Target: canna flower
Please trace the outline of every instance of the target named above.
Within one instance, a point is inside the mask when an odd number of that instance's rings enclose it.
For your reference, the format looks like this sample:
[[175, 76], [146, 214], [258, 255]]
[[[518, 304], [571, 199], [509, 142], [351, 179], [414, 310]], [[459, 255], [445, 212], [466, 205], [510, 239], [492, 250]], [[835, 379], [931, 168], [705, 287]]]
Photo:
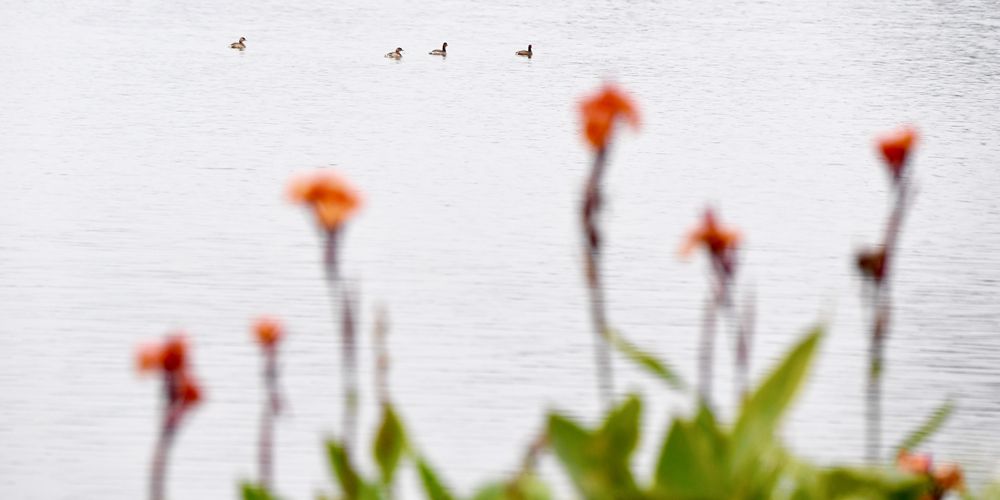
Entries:
[[182, 372], [179, 378], [176, 400], [184, 408], [188, 408], [200, 402], [202, 398], [202, 390], [196, 380], [188, 372]]
[[255, 323], [253, 329], [257, 340], [264, 348], [272, 348], [284, 335], [284, 329], [282, 324], [275, 319], [267, 317], [261, 317]]
[[142, 373], [161, 371], [172, 373], [184, 370], [186, 366], [187, 350], [187, 342], [182, 333], [178, 332], [169, 335], [163, 343], [145, 344], [139, 347], [136, 358], [138, 371]]
[[720, 226], [712, 209], [706, 209], [701, 226], [691, 232], [679, 251], [682, 256], [689, 256], [698, 246], [704, 246], [713, 259], [728, 259], [728, 255], [740, 244], [741, 236], [738, 231]]
[[932, 478], [936, 487], [942, 491], [959, 490], [964, 490], [965, 487], [963, 474], [961, 470], [957, 465], [951, 464], [943, 464], [933, 469]]
[[884, 160], [893, 176], [893, 180], [898, 180], [902, 174], [910, 151], [916, 140], [917, 135], [916, 131], [913, 127], [907, 126], [884, 135], [878, 139], [877, 143]]
[[930, 474], [932, 467], [932, 460], [930, 455], [925, 453], [912, 453], [907, 450], [900, 450], [897, 456], [897, 468], [903, 471], [915, 474], [923, 475]]
[[288, 192], [290, 199], [295, 202], [309, 205], [313, 210], [320, 225], [328, 231], [335, 231], [355, 213], [360, 206], [361, 200], [358, 194], [342, 177], [330, 170], [319, 170], [314, 172], [297, 176], [289, 183]]
[[639, 124], [639, 117], [637, 109], [630, 97], [615, 86], [608, 84], [596, 94], [585, 99], [580, 106], [583, 121], [584, 135], [589, 144], [596, 150], [604, 149], [609, 140], [615, 123], [619, 118], [623, 119], [635, 129]]

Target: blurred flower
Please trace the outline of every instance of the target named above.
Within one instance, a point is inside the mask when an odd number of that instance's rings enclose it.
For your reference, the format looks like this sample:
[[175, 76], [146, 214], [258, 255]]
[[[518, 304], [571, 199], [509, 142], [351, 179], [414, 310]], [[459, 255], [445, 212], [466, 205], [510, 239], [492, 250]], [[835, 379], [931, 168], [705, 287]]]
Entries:
[[930, 454], [921, 453], [912, 453], [907, 450], [900, 450], [897, 456], [897, 466], [900, 470], [915, 474], [929, 474], [931, 470], [932, 462]]
[[177, 394], [177, 401], [185, 408], [190, 407], [200, 402], [202, 398], [202, 391], [198, 383], [189, 373], [183, 372], [179, 378]]
[[176, 372], [184, 369], [186, 365], [187, 349], [187, 342], [182, 333], [178, 332], [169, 335], [163, 343], [153, 343], [141, 345], [138, 350], [136, 357], [139, 372], [163, 371], [168, 372]]
[[275, 319], [268, 317], [260, 317], [254, 325], [254, 332], [259, 343], [267, 349], [273, 346], [284, 336], [284, 330], [282, 324]]
[[872, 279], [876, 283], [880, 283], [884, 277], [885, 263], [885, 248], [869, 249], [859, 251], [856, 256], [856, 263], [859, 270], [864, 277]]
[[879, 138], [877, 142], [880, 150], [887, 165], [893, 175], [894, 180], [898, 180], [902, 175], [907, 159], [909, 152], [916, 140], [917, 133], [913, 127], [907, 126], [884, 135]]
[[943, 491], [956, 490], [964, 490], [964, 478], [960, 467], [954, 464], [943, 464], [933, 469], [932, 475], [935, 485]]
[[289, 196], [293, 201], [310, 205], [314, 212], [319, 223], [328, 231], [333, 231], [337, 229], [356, 212], [361, 203], [360, 196], [344, 179], [334, 172], [329, 170], [320, 170], [313, 172], [299, 175], [291, 180], [288, 190]]
[[704, 246], [715, 263], [728, 273], [732, 271], [732, 254], [740, 243], [741, 237], [738, 231], [720, 226], [712, 209], [706, 209], [701, 226], [691, 231], [691, 232], [679, 251], [682, 256], [689, 256], [698, 246]]
[[605, 147], [609, 139], [616, 120], [621, 118], [628, 122], [633, 128], [637, 128], [639, 124], [639, 117], [637, 109], [630, 97], [615, 86], [609, 84], [604, 86], [598, 93], [583, 100], [580, 107], [583, 120], [585, 137], [593, 148], [599, 150]]

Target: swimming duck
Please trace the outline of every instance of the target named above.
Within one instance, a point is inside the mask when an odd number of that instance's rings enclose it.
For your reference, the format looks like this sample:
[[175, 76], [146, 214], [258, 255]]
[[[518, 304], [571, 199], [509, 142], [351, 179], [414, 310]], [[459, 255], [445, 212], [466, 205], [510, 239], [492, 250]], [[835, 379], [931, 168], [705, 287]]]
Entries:
[[402, 55], [401, 53], [404, 49], [398, 47], [392, 52], [386, 53], [384, 57], [398, 60], [401, 59]]
[[516, 52], [516, 55], [531, 58], [533, 54], [532, 51], [532, 46], [530, 43], [527, 50], [521, 50]]
[[445, 56], [447, 56], [446, 49], [449, 43], [445, 42], [444, 42], [441, 49], [436, 49], [429, 52], [430, 55]]
[[241, 37], [238, 42], [234, 42], [229, 46], [233, 49], [241, 50], [241, 51], [245, 49], [246, 47], [245, 43], [246, 39], [245, 37]]

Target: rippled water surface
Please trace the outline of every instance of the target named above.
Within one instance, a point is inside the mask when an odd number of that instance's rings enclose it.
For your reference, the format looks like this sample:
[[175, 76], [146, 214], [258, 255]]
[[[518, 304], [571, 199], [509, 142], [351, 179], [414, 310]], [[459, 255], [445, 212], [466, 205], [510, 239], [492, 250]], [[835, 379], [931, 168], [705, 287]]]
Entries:
[[[795, 450], [821, 461], [859, 461], [862, 455], [863, 393], [867, 322], [849, 255], [878, 237], [888, 209], [888, 183], [872, 149], [872, 135], [903, 122], [917, 123], [923, 136], [913, 165], [918, 194], [902, 235], [894, 292], [897, 301], [885, 383], [887, 447], [949, 395], [959, 403], [955, 417], [930, 446], [938, 458], [964, 462], [976, 483], [996, 467], [1000, 428], [1000, 5], [995, 1], [776, 2], [770, 1], [389, 2], [275, 1], [248, 2], [127, 0], [62, 2], [6, 1], [0, 5], [0, 491], [8, 498], [140, 498], [155, 432], [157, 383], [134, 375], [133, 346], [175, 327], [190, 331], [208, 400], [188, 421], [174, 451], [170, 487], [173, 498], [233, 497], [236, 479], [254, 476], [259, 361], [247, 327], [262, 311], [284, 317], [292, 331], [282, 358], [290, 412], [278, 427], [278, 490], [298, 499], [332, 487], [319, 439], [339, 429], [339, 357], [315, 233], [306, 216], [283, 198], [284, 183], [294, 171], [333, 164], [365, 192], [366, 208], [347, 232], [344, 269], [362, 287], [366, 335], [378, 302], [391, 311], [392, 391], [422, 447], [461, 492], [513, 468], [548, 408], [564, 408], [590, 420], [598, 411], [576, 215], [588, 155], [577, 133], [575, 101], [606, 78], [618, 81], [635, 95], [643, 113], [643, 128], [617, 142], [607, 180], [607, 281], [611, 322], [635, 341], [664, 356], [691, 379], [708, 265], [676, 258], [678, 244], [708, 202], [746, 235], [740, 287], [757, 298], [758, 326], [753, 370], [757, 376], [810, 324], [825, 319], [831, 327], [816, 371], [785, 432]], [[668, 397], [645, 376], [618, 362], [618, 391], [647, 391], [645, 456], [650, 457], [667, 412], [686, 412], [686, 399]], [[717, 354], [719, 400], [731, 402], [730, 352], [724, 342]], [[381, 57], [397, 45], [406, 49], [400, 63]], [[449, 41], [447, 61], [425, 54]], [[227, 47], [242, 35], [248, 39], [245, 53]], [[532, 42], [533, 60], [513, 56]], [[371, 381], [367, 341], [362, 380]], [[558, 477], [556, 464], [544, 462], [545, 473]], [[368, 390], [365, 423], [374, 417]]]

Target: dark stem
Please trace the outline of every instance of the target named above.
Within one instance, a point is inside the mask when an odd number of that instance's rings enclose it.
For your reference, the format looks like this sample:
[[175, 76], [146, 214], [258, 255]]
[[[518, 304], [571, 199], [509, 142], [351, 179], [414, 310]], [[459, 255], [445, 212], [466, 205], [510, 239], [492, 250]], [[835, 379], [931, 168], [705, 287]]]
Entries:
[[343, 418], [344, 447], [349, 452], [352, 448], [356, 431], [358, 401], [355, 330], [356, 325], [353, 312], [354, 298], [348, 288], [344, 287], [342, 303], [342, 353], [343, 357], [342, 372], [344, 383], [345, 404]]
[[[155, 446], [151, 469], [150, 490], [150, 500], [163, 500], [165, 496], [165, 487], [169, 452], [172, 446], [177, 426], [183, 407], [182, 403], [168, 403], [165, 409], [161, 431]], [[168, 387], [172, 382], [168, 379]]]
[[905, 174], [895, 183], [896, 197], [885, 231], [880, 275], [876, 276], [872, 304], [873, 323], [871, 342], [869, 352], [869, 363], [867, 392], [866, 431], [866, 460], [872, 464], [878, 463], [881, 447], [881, 429], [882, 383], [881, 379], [884, 367], [884, 352], [887, 339], [891, 309], [891, 299], [889, 283], [892, 259], [895, 255], [897, 242], [905, 212], [909, 202], [909, 183]]
[[597, 151], [589, 178], [585, 187], [582, 215], [584, 237], [586, 274], [589, 294], [591, 318], [595, 332], [595, 358], [598, 374], [599, 397], [601, 405], [606, 407], [613, 403], [613, 382], [612, 363], [608, 342], [608, 328], [600, 267], [600, 255], [601, 237], [596, 219], [601, 207], [601, 179], [606, 165], [607, 147]]
[[259, 469], [261, 487], [270, 492], [273, 478], [273, 456], [274, 422], [280, 410], [280, 401], [277, 386], [277, 373], [276, 350], [275, 346], [268, 346], [265, 352], [265, 362], [264, 379], [266, 391], [264, 407], [262, 411], [259, 452]]
[[376, 396], [379, 402], [384, 405], [389, 404], [388, 383], [389, 361], [388, 350], [386, 344], [386, 339], [388, 332], [388, 321], [386, 312], [383, 308], [379, 308], [377, 312], [374, 335], [376, 354], [376, 370], [375, 374], [376, 392]]
[[702, 325], [701, 340], [699, 350], [699, 388], [698, 393], [702, 403], [707, 406], [711, 405], [712, 395], [713, 361], [716, 311], [718, 304], [716, 293], [712, 293], [706, 302]]

